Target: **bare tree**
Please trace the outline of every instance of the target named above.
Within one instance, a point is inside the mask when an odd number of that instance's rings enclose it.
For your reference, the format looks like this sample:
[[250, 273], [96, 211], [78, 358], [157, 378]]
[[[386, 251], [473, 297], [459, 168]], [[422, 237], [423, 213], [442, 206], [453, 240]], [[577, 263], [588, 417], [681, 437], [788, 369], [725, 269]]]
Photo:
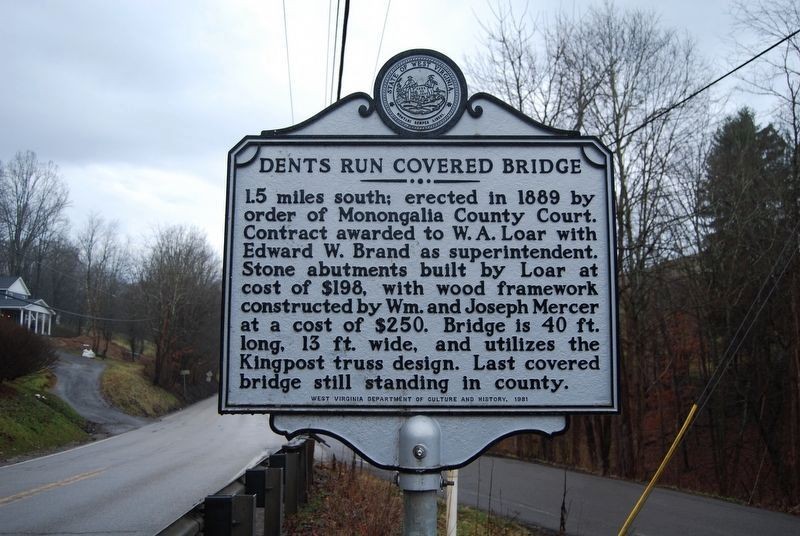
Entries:
[[[754, 68], [743, 76], [746, 90], [761, 96], [771, 103], [773, 119], [790, 148], [790, 174], [783, 183], [784, 228], [791, 231], [786, 247], [796, 251], [800, 245], [800, 238], [797, 231], [800, 224], [800, 36], [795, 35], [772, 51], [759, 58]], [[771, 387], [773, 391], [781, 393], [785, 400], [780, 412], [785, 412], [786, 417], [773, 433], [763, 436], [769, 455], [775, 457], [783, 488], [792, 492], [788, 499], [796, 502], [800, 487], [800, 263], [795, 259], [786, 269], [787, 290], [784, 294], [786, 312], [779, 317], [784, 320], [779, 332], [785, 335], [789, 365], [784, 375], [787, 385], [782, 389], [779, 383]], [[743, 55], [749, 58], [769, 44], [777, 42], [796, 32], [800, 26], [800, 4], [793, 0], [753, 1], [747, 2], [735, 2], [734, 13], [738, 27], [736, 36]], [[762, 416], [757, 414], [756, 419], [763, 428]], [[768, 412], [767, 417], [773, 416], [775, 412]]]
[[[800, 248], [797, 229], [800, 225], [800, 36], [796, 35], [781, 44], [778, 48], [761, 57], [753, 70], [744, 76], [746, 89], [768, 99], [774, 104], [772, 111], [774, 118], [791, 150], [789, 175], [783, 184], [785, 215], [784, 227], [794, 232], [788, 237], [790, 249]], [[784, 488], [792, 491], [795, 502], [800, 489], [800, 263], [795, 260], [787, 269], [786, 279], [788, 283], [787, 295], [788, 311], [784, 316], [790, 365], [785, 376], [788, 384], [780, 391], [785, 398], [787, 418], [779, 440], [786, 452], [785, 466], [779, 468]], [[800, 26], [800, 4], [794, 0], [752, 0], [736, 2], [734, 12], [738, 26], [737, 39], [745, 56], [750, 57], [764, 48], [765, 44], [776, 42], [796, 32]], [[765, 443], [774, 442], [776, 438], [765, 437]], [[745, 42], [748, 36], [754, 37], [753, 42]]]
[[[784, 42], [778, 49], [766, 55], [762, 56], [754, 68], [746, 72], [743, 78], [748, 91], [770, 98], [774, 104], [773, 110], [780, 126], [784, 128], [795, 148], [800, 146], [800, 37], [796, 36]], [[743, 56], [748, 58], [758, 53], [767, 44], [781, 40], [800, 29], [800, 4], [793, 0], [750, 0], [736, 2], [734, 6], [734, 15], [738, 28], [739, 44]], [[755, 38], [753, 43], [742, 42], [742, 36], [753, 35]], [[797, 177], [797, 156], [794, 161]]]
[[527, 9], [521, 14], [515, 15], [511, 6], [499, 3], [492, 7], [494, 19], [491, 25], [480, 23], [485, 34], [480, 53], [474, 58], [467, 58], [467, 70], [482, 90], [499, 97], [523, 113], [532, 114], [536, 112], [535, 97], [539, 91], [544, 76], [542, 62], [537, 56], [534, 48], [536, 37], [533, 21], [526, 18]]
[[572, 130], [582, 130], [587, 108], [599, 86], [602, 73], [596, 68], [588, 64], [590, 60], [588, 32], [581, 22], [560, 14], [547, 24], [539, 24], [526, 10], [516, 14], [511, 5], [499, 2], [492, 7], [493, 21], [482, 25], [485, 35], [481, 48], [474, 58], [467, 59], [467, 71], [475, 84], [482, 90], [497, 96], [517, 109], [544, 124]]
[[216, 355], [218, 348], [218, 324], [220, 283], [219, 276], [219, 259], [210, 246], [204, 234], [196, 229], [179, 226], [158, 230], [141, 264], [138, 280], [156, 351], [153, 373], [153, 384], [169, 387], [177, 381], [179, 369], [184, 368], [190, 369], [193, 362], [209, 354]]
[[[654, 13], [637, 10], [621, 10], [608, 2], [575, 18], [559, 16], [549, 25], [535, 25], [501, 5], [495, 8], [495, 25], [486, 29], [485, 50], [466, 70], [482, 89], [496, 91], [518, 109], [540, 121], [565, 129], [577, 129], [599, 136], [613, 152], [618, 248], [617, 264], [621, 271], [620, 300], [623, 369], [625, 376], [622, 382], [623, 418], [588, 417], [583, 421], [587, 444], [595, 463], [603, 472], [616, 471], [624, 475], [642, 476], [647, 469], [641, 464], [645, 442], [641, 434], [648, 392], [657, 384], [668, 362], [658, 362], [648, 335], [658, 331], [661, 322], [646, 313], [652, 310], [654, 290], [662, 283], [651, 268], [675, 255], [674, 241], [690, 216], [682, 211], [683, 205], [674, 201], [681, 183], [679, 166], [683, 148], [693, 145], [697, 136], [707, 126], [708, 97], [695, 98], [678, 108], [671, 107], [703, 84], [704, 72], [691, 41], [663, 28]], [[544, 26], [551, 28], [535, 35], [533, 28]], [[611, 460], [611, 444], [616, 444], [615, 462]], [[539, 44], [541, 53], [528, 49]]]
[[[85, 302], [82, 272], [82, 264], [79, 259], [79, 252], [73, 241], [67, 238], [65, 232], [57, 234], [37, 256], [33, 268], [37, 276], [33, 279], [37, 296], [45, 300], [50, 306], [61, 310], [57, 323], [53, 326], [59, 333], [77, 335], [82, 331], [85, 311], [84, 306]], [[64, 311], [76, 312], [75, 316]]]
[[21, 276], [30, 281], [36, 249], [42, 247], [54, 237], [65, 222], [64, 211], [68, 204], [68, 191], [60, 177], [56, 165], [52, 162], [40, 162], [33, 151], [17, 152], [11, 160], [4, 165], [0, 161], [0, 247], [0, 268], [7, 273]]
[[[121, 285], [121, 279], [124, 268], [125, 257], [118, 239], [118, 225], [115, 221], [108, 222], [96, 214], [91, 214], [77, 237], [79, 257], [83, 267], [85, 310], [88, 316], [88, 328], [92, 341], [92, 349], [99, 355], [105, 355], [113, 332], [113, 322], [107, 319], [118, 316], [115, 304], [121, 297], [116, 294]], [[101, 341], [104, 345], [101, 349]]]

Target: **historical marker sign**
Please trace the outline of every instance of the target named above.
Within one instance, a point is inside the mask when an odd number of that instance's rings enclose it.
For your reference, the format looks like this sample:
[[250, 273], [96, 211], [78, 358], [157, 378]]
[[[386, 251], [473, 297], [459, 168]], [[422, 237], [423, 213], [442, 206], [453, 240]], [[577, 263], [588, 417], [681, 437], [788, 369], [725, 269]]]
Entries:
[[[429, 51], [413, 51], [390, 60], [377, 78], [374, 101], [361, 107], [359, 120], [374, 119], [373, 103], [382, 121], [396, 133], [360, 136], [344, 125], [340, 135], [314, 125], [325, 120], [325, 113], [299, 127], [246, 138], [230, 151], [225, 262], [224, 325], [220, 410], [226, 412], [389, 415], [524, 414], [616, 411], [617, 407], [617, 318], [611, 154], [595, 139], [537, 128], [548, 135], [463, 135], [451, 130], [466, 116], [477, 124], [481, 110], [469, 108], [462, 73], [445, 57]], [[513, 121], [530, 121], [496, 103]]]

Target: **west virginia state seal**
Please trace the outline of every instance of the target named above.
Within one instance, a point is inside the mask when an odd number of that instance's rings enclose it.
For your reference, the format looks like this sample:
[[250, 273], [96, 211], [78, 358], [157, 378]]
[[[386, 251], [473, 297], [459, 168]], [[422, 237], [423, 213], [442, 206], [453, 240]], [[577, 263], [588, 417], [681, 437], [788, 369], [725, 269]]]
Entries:
[[455, 63], [446, 56], [433, 50], [417, 49], [401, 53], [393, 57], [382, 67], [376, 79], [374, 90], [374, 98], [379, 115], [388, 126], [400, 134], [423, 136], [440, 134], [450, 129], [462, 115], [466, 105], [467, 88], [464, 76]]

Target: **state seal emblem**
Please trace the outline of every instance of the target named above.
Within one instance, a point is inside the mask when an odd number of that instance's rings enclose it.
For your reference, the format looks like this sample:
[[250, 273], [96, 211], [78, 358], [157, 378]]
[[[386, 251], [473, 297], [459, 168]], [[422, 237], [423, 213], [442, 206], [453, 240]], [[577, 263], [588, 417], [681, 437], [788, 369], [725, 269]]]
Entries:
[[398, 133], [422, 136], [440, 134], [450, 129], [462, 115], [466, 105], [466, 84], [463, 74], [454, 62], [442, 54], [431, 50], [419, 49], [404, 52], [393, 57], [383, 66], [376, 79], [374, 90], [374, 98], [378, 112], [384, 122]]

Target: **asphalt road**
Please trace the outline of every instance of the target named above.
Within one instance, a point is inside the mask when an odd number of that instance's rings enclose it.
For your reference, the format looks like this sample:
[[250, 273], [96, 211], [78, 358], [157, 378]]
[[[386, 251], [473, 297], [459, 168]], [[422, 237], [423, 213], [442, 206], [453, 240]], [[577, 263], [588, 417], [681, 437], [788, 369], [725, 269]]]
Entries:
[[[285, 439], [269, 431], [267, 416], [219, 416], [216, 411], [216, 400], [212, 398], [137, 429], [71, 450], [0, 468], [0, 534], [106, 534], [147, 535], [156, 533], [268, 453], [278, 449]], [[562, 493], [566, 475], [567, 533], [573, 535], [615, 535], [642, 490], [642, 485], [507, 459], [483, 457], [459, 471], [459, 502], [544, 527], [558, 529]], [[800, 535], [800, 518], [689, 494], [656, 489], [630, 533], [642, 536], [708, 536]], [[143, 421], [132, 421], [101, 401], [95, 385], [103, 363], [66, 356], [57, 370], [62, 395], [87, 417], [116, 431], [137, 426]], [[318, 449], [322, 456], [350, 460], [351, 451], [333, 439], [330, 449]]]
[[[562, 496], [566, 478], [567, 534], [591, 536], [616, 535], [645, 486], [630, 482], [600, 477], [517, 460], [484, 456], [459, 470], [458, 503], [491, 511], [504, 517], [516, 519], [524, 524], [542, 527], [557, 531], [559, 527]], [[800, 536], [800, 517], [777, 513], [696, 495], [656, 488], [628, 534], [642, 536]], [[350, 461], [353, 452], [338, 441], [325, 437], [331, 448], [318, 449], [323, 458], [329, 459], [334, 455], [340, 460]], [[389, 478], [390, 472], [378, 471], [383, 476]]]
[[151, 535], [158, 532], [202, 500], [206, 495], [216, 492], [260, 458], [278, 449], [286, 439], [270, 432], [266, 416], [217, 415], [216, 399], [211, 398], [140, 428], [71, 450], [0, 468], [0, 535], [34, 534], [38, 535], [95, 534]]
[[99, 424], [104, 432], [113, 435], [125, 432], [142, 426], [152, 421], [148, 419], [128, 415], [110, 406], [102, 397], [100, 393], [100, 376], [106, 365], [102, 359], [90, 359], [73, 355], [66, 352], [58, 351], [59, 360], [53, 369], [57, 379], [53, 392], [69, 404], [82, 416], [90, 421]]
[[[644, 486], [630, 482], [594, 476], [541, 465], [500, 458], [482, 457], [459, 472], [459, 502], [516, 518], [528, 523], [556, 530], [559, 526], [561, 500], [566, 476], [567, 533], [573, 535], [616, 535], [631, 509], [641, 494]], [[760, 535], [781, 536], [800, 535], [800, 517], [762, 510], [706, 497], [657, 488], [652, 494], [629, 533], [644, 536], [753, 536]]]

